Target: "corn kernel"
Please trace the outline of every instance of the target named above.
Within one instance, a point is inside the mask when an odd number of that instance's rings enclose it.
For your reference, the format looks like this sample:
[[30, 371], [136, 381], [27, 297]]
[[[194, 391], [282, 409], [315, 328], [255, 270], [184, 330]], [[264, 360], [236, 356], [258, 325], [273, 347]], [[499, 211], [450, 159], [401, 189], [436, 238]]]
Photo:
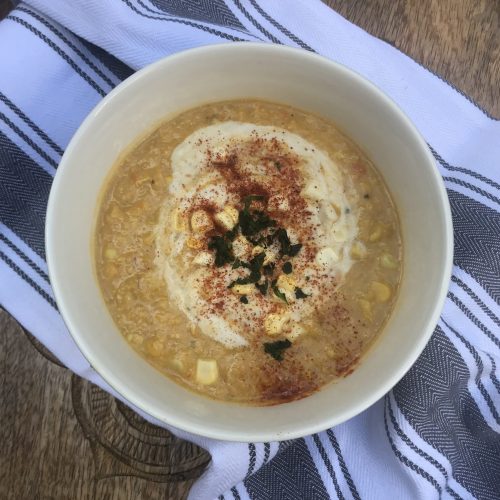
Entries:
[[203, 249], [203, 241], [197, 238], [193, 237], [189, 237], [186, 242], [187, 246], [191, 249], [196, 250], [200, 250], [202, 247]]
[[264, 324], [264, 328], [267, 334], [272, 336], [279, 334], [282, 330], [287, 320], [287, 316], [280, 314], [275, 314], [273, 313], [268, 315], [265, 319]]
[[235, 285], [231, 288], [232, 292], [238, 295], [249, 295], [255, 292], [256, 290], [255, 286], [252, 284], [244, 284], [240, 285]]
[[289, 333], [286, 334], [286, 338], [291, 341], [293, 342], [305, 332], [304, 328], [299, 325], [295, 324], [296, 325], [293, 325]]
[[216, 223], [223, 227], [224, 229], [229, 230], [233, 229], [237, 222], [239, 218], [239, 214], [237, 209], [233, 207], [228, 205], [224, 209], [223, 211], [217, 213], [214, 217]]
[[294, 277], [291, 275], [281, 274], [278, 278], [276, 283], [277, 287], [283, 290], [288, 291], [294, 291], [296, 285], [296, 281]]
[[375, 297], [378, 302], [387, 302], [390, 298], [392, 293], [390, 287], [383, 283], [375, 281], [371, 283], [371, 288], [373, 293]]
[[205, 251], [201, 251], [194, 257], [193, 262], [194, 264], [204, 266], [208, 266], [212, 264], [214, 260], [214, 259], [213, 255], [209, 252]]
[[373, 318], [371, 302], [365, 299], [359, 299], [358, 302], [364, 317], [366, 320], [371, 322]]
[[366, 256], [367, 252], [367, 250], [365, 246], [362, 242], [358, 241], [355, 241], [352, 246], [351, 249], [351, 257], [355, 259], [362, 259]]
[[112, 260], [116, 258], [118, 254], [117, 253], [116, 249], [115, 249], [111, 247], [107, 247], [104, 252], [106, 259]]
[[396, 269], [398, 266], [398, 262], [391, 254], [385, 253], [380, 257], [380, 262], [381, 266], [387, 269]]
[[213, 225], [212, 221], [209, 215], [203, 210], [199, 209], [194, 211], [191, 216], [191, 229], [195, 232], [200, 233], [204, 233], [211, 229]]
[[377, 225], [370, 235], [369, 237], [369, 241], [371, 242], [375, 242], [379, 241], [382, 236], [383, 232], [383, 230], [382, 226], [378, 225]]

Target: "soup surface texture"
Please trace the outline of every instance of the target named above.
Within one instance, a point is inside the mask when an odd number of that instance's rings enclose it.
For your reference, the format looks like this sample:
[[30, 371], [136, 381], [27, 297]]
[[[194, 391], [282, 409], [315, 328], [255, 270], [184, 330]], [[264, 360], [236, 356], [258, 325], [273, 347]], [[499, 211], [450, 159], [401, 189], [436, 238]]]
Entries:
[[210, 104], [187, 111], [165, 122], [119, 160], [105, 186], [96, 226], [95, 245], [96, 271], [107, 306], [124, 337], [136, 351], [173, 380], [197, 392], [220, 400], [258, 405], [274, 404], [304, 397], [330, 382], [350, 373], [389, 317], [396, 301], [401, 272], [401, 237], [396, 209], [379, 174], [365, 155], [330, 122], [322, 118], [287, 106], [254, 100], [240, 100]]

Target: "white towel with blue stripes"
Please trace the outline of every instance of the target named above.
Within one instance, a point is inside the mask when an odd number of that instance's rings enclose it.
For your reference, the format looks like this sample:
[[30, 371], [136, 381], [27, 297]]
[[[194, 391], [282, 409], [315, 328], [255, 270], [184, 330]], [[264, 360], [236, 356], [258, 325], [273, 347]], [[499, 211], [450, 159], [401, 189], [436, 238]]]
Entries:
[[112, 392], [81, 356], [58, 314], [47, 275], [44, 251], [44, 228], [46, 204], [52, 180], [65, 147], [84, 117], [113, 87], [136, 70], [167, 55], [199, 45], [245, 40], [285, 44], [316, 52], [361, 73], [388, 94], [408, 114], [429, 143], [448, 190], [455, 230], [455, 266], [446, 304], [432, 338], [414, 367], [390, 393], [362, 414], [337, 427], [306, 438], [283, 443], [224, 443], [172, 431], [201, 445], [211, 453], [212, 462], [191, 490], [191, 499], [367, 499], [500, 498], [500, 121], [488, 115], [465, 95], [388, 44], [370, 36], [315, 0], [26, 0], [0, 23], [0, 303], [71, 370]]

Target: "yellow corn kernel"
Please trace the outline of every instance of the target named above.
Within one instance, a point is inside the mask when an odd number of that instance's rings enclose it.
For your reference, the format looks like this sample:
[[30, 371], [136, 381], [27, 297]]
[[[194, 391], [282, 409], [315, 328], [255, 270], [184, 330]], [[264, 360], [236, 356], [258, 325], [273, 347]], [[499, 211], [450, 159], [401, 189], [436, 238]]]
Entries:
[[197, 382], [203, 385], [210, 385], [214, 383], [218, 378], [218, 366], [216, 360], [210, 359], [211, 360], [198, 359], [197, 361], [196, 378]]
[[193, 232], [200, 233], [204, 233], [211, 229], [213, 225], [212, 221], [208, 213], [203, 210], [199, 209], [194, 211], [191, 216], [191, 228]]
[[214, 259], [213, 255], [209, 252], [205, 251], [201, 251], [194, 257], [193, 262], [194, 264], [203, 266], [207, 266], [212, 264], [214, 260]]
[[178, 209], [174, 211], [173, 216], [173, 224], [176, 231], [181, 231], [183, 232], [188, 230], [188, 226], [186, 218], [181, 210]]
[[184, 371], [184, 365], [181, 359], [177, 358], [173, 358], [169, 363], [172, 368], [178, 372], [180, 372]]
[[135, 334], [128, 334], [127, 337], [126, 337], [129, 342], [136, 345], [141, 345], [143, 341], [143, 337], [141, 335]]
[[359, 299], [358, 302], [364, 317], [366, 320], [371, 322], [373, 318], [371, 302], [365, 299]]
[[299, 325], [295, 324], [291, 328], [290, 332], [285, 335], [287, 339], [293, 342], [305, 332], [304, 328]]
[[281, 332], [284, 326], [287, 321], [287, 317], [282, 314], [278, 314], [270, 313], [265, 319], [264, 324], [264, 328], [267, 334], [272, 336], [277, 335]]
[[113, 278], [114, 277], [118, 274], [118, 269], [116, 265], [112, 264], [107, 264], [105, 268], [105, 274], [109, 277]]
[[187, 246], [191, 249], [196, 250], [200, 250], [202, 247], [203, 249], [203, 241], [197, 238], [193, 237], [189, 237], [186, 242]]
[[387, 302], [390, 298], [392, 294], [391, 290], [389, 286], [385, 284], [380, 282], [375, 281], [371, 283], [371, 287], [373, 294], [375, 298], [378, 302]]
[[252, 284], [243, 284], [241, 285], [236, 285], [231, 288], [232, 292], [238, 295], [251, 295], [249, 294], [255, 293], [256, 289], [254, 285]]
[[371, 242], [375, 242], [379, 241], [382, 236], [383, 232], [383, 230], [382, 226], [378, 225], [377, 225], [373, 231], [371, 233], [369, 237], [369, 241]]
[[261, 253], [265, 252], [265, 249], [262, 247], [258, 245], [254, 247], [253, 246], [252, 253], [251, 251], [253, 257]]
[[296, 285], [296, 281], [294, 277], [291, 275], [289, 275], [284, 274], [279, 276], [276, 283], [277, 287], [283, 290], [288, 291], [294, 291]]
[[334, 348], [330, 346], [331, 347], [327, 347], [325, 351], [328, 357], [332, 359], [335, 358], [335, 353], [336, 355]]
[[145, 341], [145, 347], [148, 354], [155, 357], [160, 356], [163, 350], [163, 343], [159, 340], [155, 338], [151, 338]]
[[367, 250], [363, 243], [359, 241], [355, 241], [352, 245], [351, 250], [351, 257], [355, 259], [363, 259], [365, 256], [366, 258]]
[[216, 223], [224, 228], [224, 229], [229, 230], [233, 229], [238, 221], [239, 217], [239, 213], [237, 209], [229, 205], [224, 208], [224, 210], [217, 213], [214, 217]]
[[111, 247], [107, 247], [105, 250], [104, 254], [106, 259], [111, 260], [115, 259], [117, 256], [118, 255], [116, 249], [115, 249]]
[[398, 266], [398, 262], [392, 255], [388, 253], [384, 253], [380, 258], [380, 262], [381, 266], [387, 269], [396, 269]]

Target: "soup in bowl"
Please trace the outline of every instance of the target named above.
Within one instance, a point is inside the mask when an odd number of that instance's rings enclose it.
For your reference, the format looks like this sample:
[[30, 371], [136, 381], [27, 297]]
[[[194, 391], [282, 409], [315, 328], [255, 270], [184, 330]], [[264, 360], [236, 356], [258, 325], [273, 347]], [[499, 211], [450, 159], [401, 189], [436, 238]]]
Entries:
[[87, 118], [65, 153], [50, 196], [47, 223], [47, 258], [57, 303], [72, 335], [89, 362], [117, 392], [142, 410], [173, 426], [209, 437], [242, 441], [285, 440], [325, 429], [359, 413], [387, 392], [408, 370], [431, 335], [443, 302], [451, 269], [451, 222], [446, 194], [428, 147], [402, 112], [379, 90], [346, 68], [301, 50], [258, 44], [233, 44], [200, 48], [173, 56], [142, 70], [116, 88]]

